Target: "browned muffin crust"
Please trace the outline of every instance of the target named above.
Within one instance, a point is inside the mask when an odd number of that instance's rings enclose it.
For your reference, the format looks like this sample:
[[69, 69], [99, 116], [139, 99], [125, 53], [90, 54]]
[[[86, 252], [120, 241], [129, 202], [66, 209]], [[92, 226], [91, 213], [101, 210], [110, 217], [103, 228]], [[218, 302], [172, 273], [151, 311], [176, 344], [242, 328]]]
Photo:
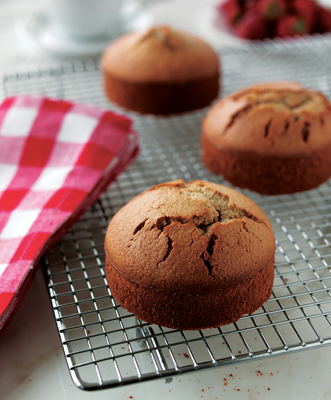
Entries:
[[264, 194], [281, 194], [298, 192], [315, 188], [331, 177], [331, 160], [329, 156], [331, 149], [331, 105], [327, 98], [319, 92], [306, 89], [298, 83], [290, 82], [276, 82], [255, 85], [232, 94], [216, 104], [207, 115], [202, 124], [202, 156], [205, 166], [214, 173], [221, 175], [234, 185], [252, 190]]
[[275, 239], [270, 222], [260, 208], [248, 198], [235, 191], [220, 185], [198, 181], [187, 183], [180, 180], [158, 185], [136, 197], [116, 214], [109, 225], [105, 239], [106, 261], [106, 276], [113, 295], [122, 306], [145, 321], [173, 328], [184, 329], [200, 329], [219, 326], [233, 322], [246, 313], [251, 313], [260, 307], [270, 296], [273, 282], [274, 268]]
[[130, 82], [112, 77], [108, 76], [104, 81], [104, 85], [107, 96], [113, 101], [129, 110], [132, 110], [143, 114], [166, 115], [180, 113], [198, 109], [205, 107], [213, 101], [217, 97], [219, 90], [219, 76], [216, 74], [212, 76], [188, 81], [156, 82], [147, 83], [137, 82]]
[[151, 28], [147, 31], [127, 34], [112, 42], [102, 55], [102, 65], [105, 93], [110, 100], [127, 109], [149, 114], [164, 115], [189, 111], [205, 107], [211, 103], [217, 96], [219, 92], [220, 68], [219, 58], [215, 52], [207, 43], [195, 36], [164, 26]]

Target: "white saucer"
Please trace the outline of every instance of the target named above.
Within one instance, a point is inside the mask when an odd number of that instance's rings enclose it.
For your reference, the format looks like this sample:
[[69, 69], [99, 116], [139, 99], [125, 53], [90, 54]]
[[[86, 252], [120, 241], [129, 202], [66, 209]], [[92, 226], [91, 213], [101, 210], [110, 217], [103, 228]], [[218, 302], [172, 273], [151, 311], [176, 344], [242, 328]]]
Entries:
[[86, 41], [80, 41], [64, 35], [57, 31], [47, 16], [42, 13], [37, 13], [29, 15], [23, 15], [18, 18], [16, 22], [15, 29], [17, 35], [24, 45], [38, 47], [49, 52], [59, 55], [75, 57], [82, 56], [95, 56], [100, 54], [110, 42], [125, 31], [148, 27], [152, 25], [154, 18], [146, 11], [136, 15], [132, 21], [126, 22], [123, 28], [118, 22], [118, 26], [112, 28], [112, 34], [106, 34], [102, 38]]

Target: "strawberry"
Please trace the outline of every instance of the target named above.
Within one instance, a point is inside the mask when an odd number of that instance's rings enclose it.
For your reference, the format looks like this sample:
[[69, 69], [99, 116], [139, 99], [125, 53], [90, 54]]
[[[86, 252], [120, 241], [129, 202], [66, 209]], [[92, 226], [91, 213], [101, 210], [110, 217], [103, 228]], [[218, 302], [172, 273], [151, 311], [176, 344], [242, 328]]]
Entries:
[[318, 5], [317, 12], [317, 14], [315, 26], [315, 31], [319, 33], [330, 32], [331, 30], [331, 11], [321, 5]]
[[241, 19], [236, 26], [235, 30], [238, 36], [242, 38], [254, 40], [255, 39], [259, 39], [261, 40], [267, 37], [267, 22], [262, 19], [260, 15], [256, 14], [251, 8], [244, 15]]
[[309, 32], [308, 27], [304, 19], [299, 16], [291, 14], [286, 14], [277, 22], [276, 31], [275, 35], [282, 38], [285, 37], [289, 36], [302, 35], [306, 34]]
[[230, 26], [235, 26], [242, 16], [244, 11], [239, 1], [237, 0], [226, 0], [218, 5], [217, 8], [221, 15], [223, 15], [225, 19]]
[[311, 33], [315, 24], [315, 22], [317, 15], [317, 3], [313, 0], [293, 0], [292, 3], [292, 7], [294, 14], [295, 14], [301, 17], [305, 22], [308, 28], [309, 33]]
[[270, 20], [274, 20], [279, 18], [285, 13], [287, 8], [287, 4], [285, 0], [261, 0], [256, 4], [257, 12], [265, 19]]

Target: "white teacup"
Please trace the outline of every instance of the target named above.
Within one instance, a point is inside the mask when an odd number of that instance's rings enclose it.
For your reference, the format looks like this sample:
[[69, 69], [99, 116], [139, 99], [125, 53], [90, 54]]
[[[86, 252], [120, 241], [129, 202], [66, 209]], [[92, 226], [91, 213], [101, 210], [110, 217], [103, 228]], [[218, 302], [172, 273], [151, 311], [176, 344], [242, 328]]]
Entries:
[[57, 33], [72, 39], [84, 41], [101, 39], [103, 37], [116, 34], [119, 28], [119, 12], [122, 4], [122, 0], [43, 0], [46, 11], [50, 18], [54, 28]]

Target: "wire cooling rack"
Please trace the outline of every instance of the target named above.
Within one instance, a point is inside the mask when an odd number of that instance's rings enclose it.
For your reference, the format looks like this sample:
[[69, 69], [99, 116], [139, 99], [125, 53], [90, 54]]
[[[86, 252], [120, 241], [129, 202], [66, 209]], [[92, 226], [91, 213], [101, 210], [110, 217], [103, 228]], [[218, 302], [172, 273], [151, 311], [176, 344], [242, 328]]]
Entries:
[[[133, 197], [150, 187], [161, 182], [181, 178], [188, 180], [200, 179], [223, 183], [222, 179], [209, 173], [200, 162], [200, 124], [206, 110], [169, 118], [142, 117], [130, 113], [141, 136], [141, 155], [42, 259], [45, 278], [65, 356], [72, 379], [79, 388], [90, 390], [106, 388], [164, 377], [168, 381], [176, 374], [204, 369], [324, 345], [331, 343], [331, 181], [315, 190], [293, 195], [264, 197], [248, 191], [242, 191], [260, 205], [270, 219], [275, 232], [277, 243], [274, 286], [271, 299], [252, 315], [246, 315], [234, 324], [201, 331], [179, 331], [145, 323], [123, 309], [113, 298], [106, 282], [104, 263], [104, 238], [107, 226], [114, 213]], [[255, 82], [274, 80], [297, 80], [310, 87], [331, 95], [327, 54], [317, 48], [312, 49], [282, 50], [258, 47], [245, 50], [227, 50], [222, 53], [223, 95]], [[103, 94], [100, 71], [95, 61], [66, 63], [56, 68], [5, 77], [1, 88], [3, 96], [31, 93], [63, 98], [118, 110], [108, 103]]]

